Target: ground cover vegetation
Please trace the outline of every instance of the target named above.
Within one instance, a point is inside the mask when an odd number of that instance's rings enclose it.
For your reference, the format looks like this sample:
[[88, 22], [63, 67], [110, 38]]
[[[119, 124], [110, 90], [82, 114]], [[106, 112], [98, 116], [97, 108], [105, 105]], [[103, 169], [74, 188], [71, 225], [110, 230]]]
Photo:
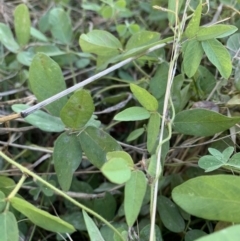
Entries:
[[75, 1], [71, 0], [33, 1], [2, 1], [0, 12], [0, 98], [1, 145], [0, 158], [0, 241], [39, 240], [154, 241], [168, 240], [195, 241], [216, 241], [225, 240], [238, 241], [240, 234], [240, 183], [238, 175], [240, 171], [239, 138], [240, 106], [240, 34], [239, 1], [163, 0], [142, 1], [128, 0]]

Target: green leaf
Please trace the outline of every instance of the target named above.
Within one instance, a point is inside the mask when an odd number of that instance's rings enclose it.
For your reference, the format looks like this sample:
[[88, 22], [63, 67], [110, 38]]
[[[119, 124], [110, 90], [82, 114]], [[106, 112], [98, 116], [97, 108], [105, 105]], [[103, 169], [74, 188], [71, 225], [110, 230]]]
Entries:
[[15, 8], [14, 13], [14, 27], [16, 35], [17, 40], [21, 47], [25, 45], [29, 42], [30, 36], [30, 31], [31, 23], [30, 16], [28, 8], [25, 4], [20, 4]]
[[195, 10], [191, 19], [189, 22], [185, 31], [185, 34], [187, 38], [193, 38], [197, 33], [198, 32], [201, 18], [202, 8], [202, 3], [200, 0], [200, 2], [196, 9]]
[[48, 18], [50, 26], [50, 30], [54, 38], [55, 38], [63, 44], [70, 44], [71, 42], [73, 31], [72, 33], [71, 19], [67, 13], [62, 9], [60, 8], [53, 8], [49, 13], [49, 14]]
[[98, 168], [101, 168], [102, 166], [106, 161], [106, 154], [109, 152], [115, 151], [122, 150], [121, 146], [117, 143], [115, 139], [113, 138], [107, 133], [101, 130], [92, 126], [89, 126], [81, 132], [78, 139], [80, 142], [82, 149], [89, 160], [92, 164]]
[[[31, 89], [38, 100], [38, 101], [42, 101], [66, 89], [65, 81], [60, 68], [58, 64], [49, 57], [43, 53], [39, 53], [35, 55], [35, 56], [31, 64], [29, 72], [29, 80]], [[46, 108], [52, 115], [59, 116], [61, 110], [67, 101], [67, 97], [62, 97], [62, 98], [46, 106]]]
[[4, 46], [6, 48], [11, 52], [16, 53], [19, 51], [20, 47], [16, 41], [15, 40], [12, 33], [10, 28], [6, 25], [2, 23], [0, 23], [0, 41]]
[[160, 128], [160, 117], [159, 113], [155, 112], [156, 113], [151, 113], [148, 124], [147, 129], [147, 149], [149, 153], [151, 153], [155, 152], [156, 146], [157, 138], [159, 134]]
[[[27, 122], [34, 126], [35, 126], [40, 129], [47, 132], [60, 132], [64, 131], [65, 127], [60, 118], [53, 116], [49, 115], [49, 114], [40, 110], [37, 110], [32, 114], [26, 117], [25, 120]], [[23, 104], [16, 104], [12, 106], [12, 110], [16, 112], [16, 113], [20, 113], [21, 111], [25, 110], [30, 107], [30, 106]]]
[[[146, 226], [141, 229], [139, 238], [141, 238], [138, 240], [145, 241], [149, 241], [150, 232], [151, 228], [151, 226], [152, 225], [148, 224]], [[158, 227], [160, 226], [155, 225], [155, 237], [156, 237], [155, 241], [163, 241], [160, 228]]]
[[79, 42], [80, 46], [84, 52], [88, 52], [96, 54], [102, 56], [115, 56], [119, 54], [119, 50], [123, 47], [122, 46], [119, 40], [109, 32], [101, 30], [94, 30], [86, 34], [82, 34], [80, 37]]
[[30, 27], [30, 35], [35, 38], [39, 40], [44, 42], [48, 42], [48, 39], [47, 38], [42, 32], [37, 29], [33, 27]]
[[230, 175], [215, 175], [211, 176], [202, 176], [195, 178], [189, 180], [178, 186], [173, 190], [172, 195], [174, 202], [178, 205], [184, 210], [192, 215], [206, 219], [213, 220], [217, 220], [229, 222], [240, 222], [240, 217], [238, 214], [240, 211], [240, 194], [239, 177]]
[[216, 80], [213, 74], [205, 67], [200, 65], [194, 77], [196, 79], [196, 83], [198, 87], [203, 94], [203, 96], [208, 96], [211, 92], [215, 86], [216, 84]]
[[205, 170], [205, 172], [209, 172], [217, 169], [224, 165], [224, 163], [215, 157], [210, 155], [206, 155], [202, 157], [201, 157], [198, 162], [199, 167]]
[[81, 162], [82, 158], [82, 152], [80, 144], [77, 137], [74, 135], [67, 135], [66, 133], [62, 133], [57, 139], [54, 144], [53, 158], [54, 162], [54, 166], [60, 186], [64, 191], [68, 191], [71, 185], [73, 174], [79, 166]]
[[183, 63], [184, 71], [189, 78], [191, 78], [197, 71], [204, 53], [203, 49], [200, 42], [195, 39], [191, 39], [187, 44], [183, 57]]
[[143, 134], [145, 130], [144, 128], [140, 128], [136, 129], [134, 131], [130, 132], [130, 133], [127, 138], [126, 140], [127, 142], [131, 142], [131, 141], [135, 140]]
[[204, 27], [200, 27], [197, 33], [197, 40], [199, 41], [203, 41], [212, 39], [217, 38], [221, 38], [226, 37], [232, 34], [238, 30], [236, 26], [231, 25], [217, 24], [218, 25]]
[[157, 207], [161, 220], [166, 228], [171, 231], [177, 233], [183, 232], [185, 228], [185, 224], [184, 220], [179, 211], [177, 207], [171, 200], [164, 196], [159, 196], [158, 199]]
[[17, 241], [19, 240], [19, 236], [18, 225], [15, 217], [14, 214], [8, 211], [5, 212], [1, 213], [0, 214], [0, 227], [1, 241]]
[[5, 188], [10, 190], [14, 189], [15, 185], [16, 185], [13, 179], [10, 178], [5, 176], [0, 176], [0, 189], [1, 189]]
[[238, 52], [240, 48], [240, 33], [236, 33], [234, 34], [228, 38], [227, 42], [226, 46], [227, 45], [228, 50], [229, 50], [232, 57], [234, 57]]
[[214, 148], [208, 148], [209, 153], [220, 161], [222, 161], [223, 157], [223, 154], [221, 152]]
[[73, 212], [69, 210], [69, 212], [67, 212], [62, 216], [61, 217], [62, 219], [71, 224], [75, 227], [75, 229], [79, 230], [80, 231], [85, 231], [87, 230], [84, 222], [83, 215], [81, 211], [78, 211], [74, 210], [74, 212]]
[[113, 152], [108, 152], [106, 157], [108, 161], [112, 159], [113, 158], [120, 158], [124, 159], [128, 166], [130, 167], [134, 167], [134, 163], [131, 157], [127, 152], [123, 151], [115, 151]]
[[167, 82], [168, 78], [169, 65], [168, 64], [164, 62], [165, 63], [160, 64], [155, 74], [151, 80], [150, 81], [149, 89], [151, 93], [155, 96], [155, 98], [159, 99], [165, 95], [166, 91]]
[[234, 154], [230, 160], [226, 163], [226, 165], [240, 169], [240, 153], [235, 153], [237, 154]]
[[203, 41], [202, 44], [203, 49], [211, 63], [218, 69], [220, 73], [224, 78], [228, 79], [231, 74], [232, 70], [231, 56], [230, 55], [226, 48], [217, 40], [215, 39], [210, 39], [212, 40]]
[[95, 108], [91, 95], [87, 90], [82, 89], [80, 90], [75, 92], [70, 98], [66, 104], [62, 109], [60, 113], [60, 116], [64, 124], [68, 127], [75, 129], [79, 129], [85, 126], [85, 125], [90, 119], [92, 115]]
[[160, 34], [158, 32], [148, 31], [142, 31], [132, 35], [128, 41], [126, 45], [126, 50], [129, 50], [140, 47], [145, 46], [148, 44], [151, 44], [158, 41], [160, 38]]
[[24, 215], [36, 225], [44, 229], [52, 232], [67, 233], [71, 233], [75, 231], [75, 228], [70, 224], [57, 217], [50, 214], [45, 211], [41, 210], [37, 208], [33, 205], [26, 201], [20, 198], [14, 197], [9, 200], [12, 206], [17, 210]]
[[157, 111], [158, 107], [158, 103], [157, 99], [146, 90], [145, 89], [138, 86], [134, 84], [130, 84], [130, 88], [133, 94], [137, 99], [141, 105], [145, 108], [150, 111]]
[[127, 161], [124, 159], [120, 157], [112, 158], [104, 164], [101, 168], [101, 172], [112, 182], [118, 184], [122, 184], [129, 180], [131, 176], [131, 171]]
[[5, 194], [1, 191], [0, 192], [0, 213], [2, 213], [6, 206], [7, 202], [6, 203], [6, 198]]
[[95, 198], [93, 201], [93, 211], [97, 212], [100, 215], [105, 219], [111, 221], [114, 219], [116, 211], [117, 205], [116, 201], [113, 195], [108, 192], [106, 192], [104, 197], [100, 198]]
[[207, 235], [204, 231], [196, 229], [191, 229], [193, 230], [188, 230], [190, 231], [186, 232], [185, 238], [185, 241], [196, 241], [196, 239]]
[[224, 162], [227, 162], [229, 158], [230, 158], [234, 151], [234, 147], [230, 146], [226, 148], [222, 153], [223, 158]]
[[87, 229], [89, 236], [91, 241], [104, 241], [104, 240], [101, 234], [96, 225], [93, 221], [83, 209], [83, 215], [84, 219]]
[[174, 128], [177, 132], [188, 135], [201, 136], [210, 136], [215, 134], [226, 130], [238, 123], [240, 121], [240, 117], [228, 117], [212, 111], [204, 109], [194, 109], [190, 110], [186, 110], [178, 113], [175, 118], [174, 123]]
[[235, 225], [230, 227], [229, 227], [222, 230], [218, 231], [206, 236], [200, 238], [195, 240], [196, 241], [239, 241], [240, 231], [240, 225]]
[[137, 170], [132, 172], [130, 180], [127, 181], [125, 185], [124, 196], [124, 209], [127, 223], [129, 227], [132, 227], [137, 218], [141, 208], [144, 196], [146, 192], [147, 186], [147, 181], [145, 176], [142, 171]]
[[121, 121], [135, 121], [148, 119], [150, 117], [150, 113], [144, 108], [140, 107], [130, 107], [118, 113], [114, 118], [114, 120]]

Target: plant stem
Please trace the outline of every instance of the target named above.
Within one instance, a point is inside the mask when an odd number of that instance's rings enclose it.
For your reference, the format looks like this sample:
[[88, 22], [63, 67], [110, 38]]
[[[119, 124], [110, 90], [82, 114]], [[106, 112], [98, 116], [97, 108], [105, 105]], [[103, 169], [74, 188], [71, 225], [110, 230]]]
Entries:
[[20, 164], [16, 162], [7, 156], [1, 151], [0, 152], [0, 156], [6, 160], [6, 161], [15, 166], [24, 174], [17, 185], [14, 189], [14, 190], [8, 197], [9, 199], [14, 196], [15, 196], [16, 193], [22, 185], [26, 177], [25, 173], [26, 174], [30, 176], [36, 180], [40, 182], [57, 193], [58, 194], [62, 196], [69, 201], [75, 205], [89, 213], [97, 218], [107, 225], [110, 228], [119, 236], [122, 241], [126, 241], [125, 240], [116, 228], [113, 226], [106, 220], [98, 214], [93, 211], [70, 197], [65, 193], [49, 183], [28, 169], [24, 167]]
[[20, 189], [24, 182], [27, 177], [24, 173], [23, 171], [23, 174], [21, 178], [13, 190], [8, 196], [7, 199], [9, 200], [17, 194], [17, 193]]

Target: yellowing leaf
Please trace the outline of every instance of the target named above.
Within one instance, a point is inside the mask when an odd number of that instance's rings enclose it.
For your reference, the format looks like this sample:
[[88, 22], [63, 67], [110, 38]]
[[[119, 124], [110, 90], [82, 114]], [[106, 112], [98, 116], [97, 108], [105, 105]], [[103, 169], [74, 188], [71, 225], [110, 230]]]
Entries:
[[158, 103], [157, 99], [146, 90], [145, 89], [134, 84], [130, 84], [130, 88], [132, 92], [139, 102], [143, 107], [150, 111], [157, 111], [158, 107]]
[[26, 201], [20, 198], [14, 197], [10, 199], [10, 201], [11, 205], [17, 210], [24, 215], [35, 224], [40, 227], [49, 231], [63, 233], [71, 233], [75, 231], [75, 228], [70, 224], [64, 221], [58, 217], [52, 215], [47, 212], [37, 208], [33, 205]]
[[197, 34], [197, 40], [200, 41], [208, 40], [216, 38], [222, 38], [228, 36], [237, 31], [237, 27], [230, 25], [219, 24], [217, 25], [204, 27], [200, 27], [199, 30]]
[[199, 4], [197, 7], [194, 12], [192, 17], [188, 24], [187, 28], [186, 29], [185, 34], [187, 38], [193, 38], [196, 34], [198, 31], [200, 23], [202, 10], [202, 5], [201, 0]]
[[14, 26], [17, 39], [19, 44], [22, 46], [27, 44], [30, 38], [30, 30], [31, 24], [29, 12], [28, 7], [24, 4], [20, 4], [15, 8], [14, 13]]

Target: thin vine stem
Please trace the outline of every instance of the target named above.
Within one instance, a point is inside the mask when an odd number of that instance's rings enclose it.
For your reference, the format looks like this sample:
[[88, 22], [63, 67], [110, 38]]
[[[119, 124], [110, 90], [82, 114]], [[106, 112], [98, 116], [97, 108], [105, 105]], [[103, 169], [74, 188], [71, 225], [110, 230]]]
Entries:
[[[189, 0], [186, 2], [183, 16], [181, 25], [178, 16], [178, 10], [179, 0], [177, 0], [175, 7], [176, 11], [175, 12], [175, 31], [173, 28], [174, 34], [174, 39], [173, 46], [172, 55], [169, 67], [167, 84], [165, 96], [164, 101], [163, 111], [159, 137], [159, 142], [156, 154], [157, 154], [156, 173], [157, 174], [152, 186], [151, 207], [151, 221], [149, 241], [155, 241], [155, 225], [157, 205], [158, 193], [159, 178], [163, 173], [161, 161], [162, 146], [167, 140], [171, 138], [171, 131], [169, 131], [168, 137], [164, 140], [164, 128], [167, 124], [169, 130], [171, 130], [172, 121], [174, 120], [174, 114], [175, 116], [174, 107], [171, 98], [171, 89], [174, 77], [176, 72], [177, 60], [180, 53], [180, 49], [179, 49], [181, 38], [185, 23], [186, 19], [186, 11], [190, 1]], [[170, 123], [167, 119], [169, 102], [170, 102], [173, 115]]]
[[38, 181], [57, 193], [75, 205], [84, 210], [90, 214], [94, 216], [98, 219], [104, 223], [116, 233], [122, 241], [125, 241], [120, 232], [112, 225], [106, 220], [98, 214], [93, 211], [70, 197], [65, 193], [49, 183], [28, 169], [24, 167], [20, 164], [16, 162], [7, 156], [1, 151], [0, 152], [0, 156], [4, 159], [9, 163], [17, 167], [23, 174], [23, 176], [16, 187], [15, 186], [15, 191], [11, 193], [8, 197], [9, 199], [15, 195], [16, 194], [16, 190], [20, 190], [19, 189], [25, 179], [23, 177], [27, 175]]

